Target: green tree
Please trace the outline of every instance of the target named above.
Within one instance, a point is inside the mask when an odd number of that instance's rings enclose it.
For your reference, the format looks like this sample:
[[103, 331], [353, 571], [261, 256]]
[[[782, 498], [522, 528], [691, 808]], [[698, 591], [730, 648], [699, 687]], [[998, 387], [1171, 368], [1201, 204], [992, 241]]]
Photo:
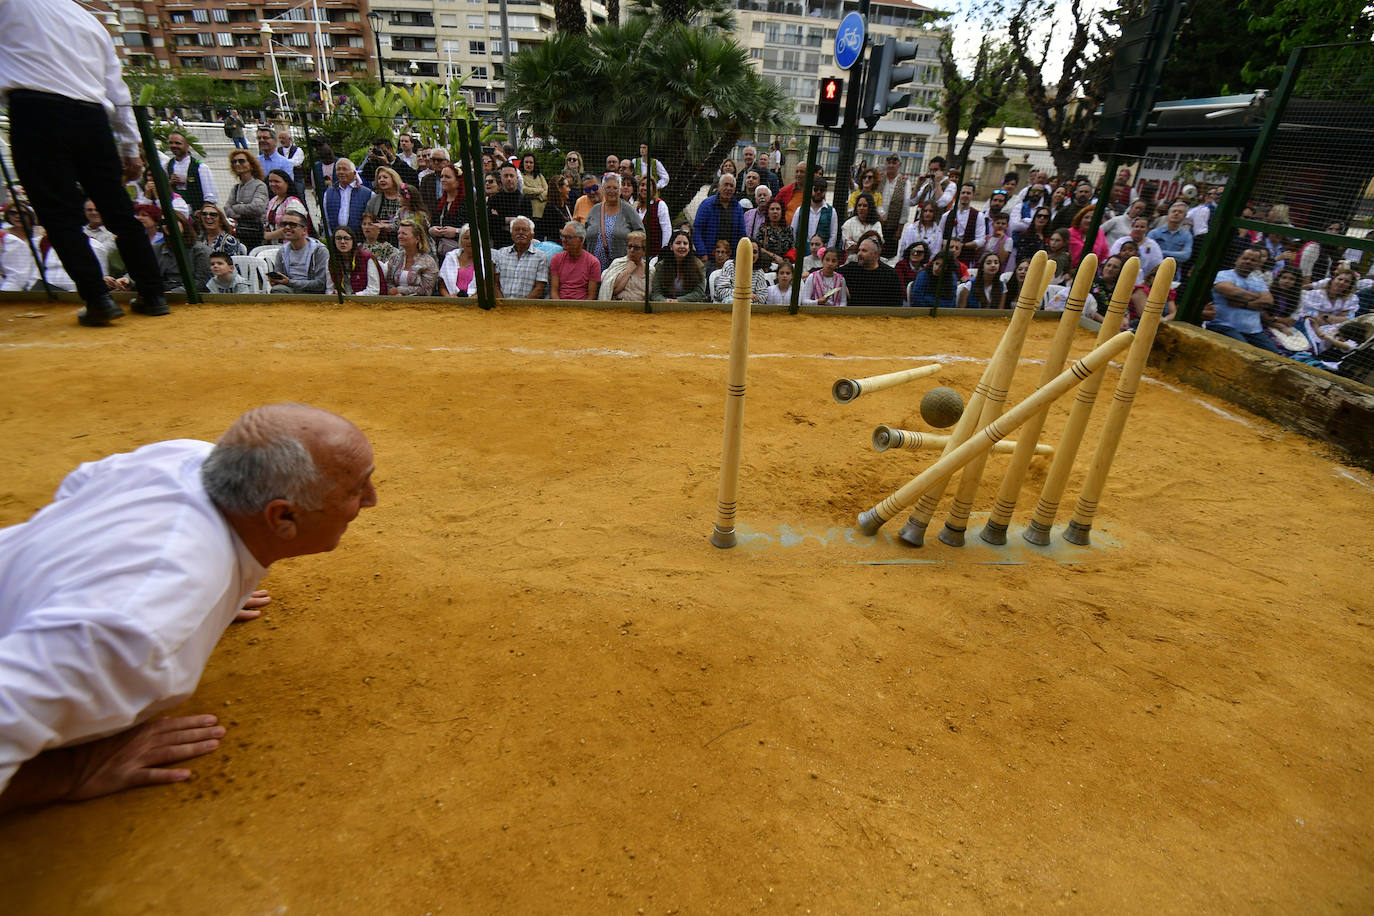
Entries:
[[726, 33], [733, 32], [735, 22], [734, 5], [730, 0], [631, 0], [632, 15], [645, 17], [652, 21], [658, 20], [665, 24], [678, 23], [689, 26], [713, 28]]
[[580, 35], [585, 34], [587, 27], [586, 16], [580, 0], [554, 0], [555, 20], [555, 26], [558, 32], [562, 34]]
[[[1021, 77], [1017, 70], [1015, 55], [1004, 43], [995, 43], [985, 34], [980, 44], [971, 76], [962, 75], [955, 58], [951, 31], [945, 31], [938, 48], [945, 90], [937, 107], [947, 136], [945, 157], [950, 166], [963, 172], [970, 151], [978, 133], [993, 122], [993, 116], [1005, 106], [1008, 99], [1019, 87]], [[961, 129], [968, 131], [956, 154], [957, 134]]]
[[624, 25], [595, 28], [585, 35], [559, 34], [512, 57], [506, 68], [506, 117], [521, 112], [532, 130], [567, 150], [578, 150], [590, 164], [610, 153], [635, 154], [642, 139], [651, 143], [653, 153], [673, 176], [663, 195], [672, 213], [679, 213], [713, 174], [741, 137], [782, 130], [795, 124], [790, 99], [753, 69], [745, 52], [729, 36], [711, 28], [693, 28], [633, 14]]
[[1242, 76], [1250, 85], [1269, 88], [1277, 86], [1292, 51], [1299, 47], [1344, 42], [1368, 42], [1374, 39], [1374, 7], [1365, 0], [1241, 0], [1242, 15], [1248, 15], [1248, 41], [1253, 53], [1242, 69]]

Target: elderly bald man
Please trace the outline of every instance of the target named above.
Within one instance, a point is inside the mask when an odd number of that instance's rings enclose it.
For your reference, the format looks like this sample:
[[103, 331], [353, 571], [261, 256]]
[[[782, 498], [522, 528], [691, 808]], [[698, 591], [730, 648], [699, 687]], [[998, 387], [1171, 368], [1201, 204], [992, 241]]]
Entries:
[[211, 715], [156, 719], [156, 714], [192, 696], [215, 644], [232, 621], [252, 617], [269, 598], [255, 588], [272, 563], [285, 558], [333, 550], [360, 509], [376, 505], [372, 451], [366, 436], [350, 421], [328, 411], [297, 404], [280, 404], [249, 410], [214, 444], [189, 439], [160, 442], [80, 466], [63, 480], [52, 503], [21, 524], [0, 531], [0, 812], [28, 805], [90, 798], [140, 786], [186, 780], [191, 772], [173, 765], [213, 750], [226, 732]]

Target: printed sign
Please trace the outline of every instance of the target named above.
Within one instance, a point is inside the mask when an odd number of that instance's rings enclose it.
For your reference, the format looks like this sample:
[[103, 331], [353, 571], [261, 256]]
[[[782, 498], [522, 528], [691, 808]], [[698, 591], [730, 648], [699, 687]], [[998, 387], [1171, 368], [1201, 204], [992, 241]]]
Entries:
[[866, 28], [863, 17], [858, 12], [849, 12], [842, 20], [836, 33], [834, 54], [836, 65], [843, 70], [848, 70], [860, 57], [864, 44]]
[[1146, 183], [1157, 183], [1156, 200], [1174, 200], [1179, 198], [1182, 187], [1187, 184], [1226, 185], [1232, 166], [1241, 156], [1240, 148], [1183, 147], [1151, 147], [1137, 168], [1134, 185], [1137, 193], [1143, 193]]

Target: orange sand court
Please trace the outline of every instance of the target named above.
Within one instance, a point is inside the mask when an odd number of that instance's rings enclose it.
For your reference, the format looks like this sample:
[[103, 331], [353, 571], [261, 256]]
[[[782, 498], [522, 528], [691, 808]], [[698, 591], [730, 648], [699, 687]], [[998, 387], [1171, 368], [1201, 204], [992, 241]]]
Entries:
[[[26, 520], [78, 463], [168, 437], [213, 438], [249, 405], [292, 399], [335, 409], [361, 425], [375, 445], [380, 506], [357, 519], [338, 552], [279, 563], [265, 584], [276, 598], [264, 619], [230, 627], [185, 712], [216, 712], [230, 732], [188, 782], [0, 820], [0, 880], [6, 913], [445, 913], [1040, 912], [1367, 912], [1374, 908], [1374, 479], [1304, 439], [1147, 370], [1088, 549], [1058, 539], [1117, 376], [1109, 375], [1048, 551], [1021, 542], [1048, 459], [1033, 461], [1006, 549], [937, 543], [949, 494], [919, 551], [892, 542], [904, 513], [872, 540], [854, 531], [854, 517], [910, 479], [935, 453], [873, 452], [868, 437], [879, 423], [920, 430], [919, 397], [938, 384], [970, 394], [1005, 324], [998, 320], [754, 316], [736, 550], [712, 549], [729, 314], [245, 304], [177, 308], [169, 320], [129, 316], [112, 329], [79, 329], [71, 306], [0, 304], [1, 526]], [[832, 381], [916, 366], [943, 358], [940, 374], [841, 406], [830, 398]], [[1018, 402], [1034, 385], [1055, 324], [1035, 322], [1010, 397]], [[1009, 458], [991, 457], [970, 532], [979, 531]], [[1068, 410], [1052, 412], [1044, 441], [1054, 442]], [[1073, 356], [1089, 350], [1092, 334], [1079, 331]]]

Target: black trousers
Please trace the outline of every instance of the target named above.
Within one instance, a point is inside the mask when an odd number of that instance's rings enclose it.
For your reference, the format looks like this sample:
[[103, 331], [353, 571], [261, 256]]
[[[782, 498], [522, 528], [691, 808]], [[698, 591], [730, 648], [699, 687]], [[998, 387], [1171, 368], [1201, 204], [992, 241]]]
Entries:
[[140, 294], [162, 294], [163, 287], [157, 261], [142, 224], [134, 216], [132, 201], [124, 186], [123, 165], [104, 106], [43, 92], [15, 88], [10, 94], [9, 107], [11, 148], [16, 170], [49, 240], [82, 297], [89, 303], [108, 291], [85, 232], [84, 199], [89, 196], [101, 214], [105, 226], [116, 236], [117, 247]]

